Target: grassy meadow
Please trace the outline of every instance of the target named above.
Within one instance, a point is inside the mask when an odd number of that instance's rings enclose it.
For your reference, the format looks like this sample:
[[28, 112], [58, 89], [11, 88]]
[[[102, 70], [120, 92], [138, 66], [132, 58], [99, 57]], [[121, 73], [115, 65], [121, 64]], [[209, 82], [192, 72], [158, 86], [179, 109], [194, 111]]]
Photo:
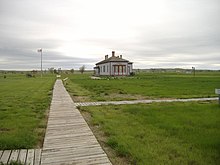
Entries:
[[50, 103], [52, 95], [52, 89], [56, 77], [48, 75], [44, 75], [43, 78], [38, 77], [34, 78], [28, 78], [23, 74], [6, 74], [7, 78], [3, 78], [3, 73], [0, 77], [0, 134], [0, 150], [5, 149], [33, 148], [34, 147], [41, 146], [44, 136], [46, 125], [47, 120], [46, 116]]
[[[103, 144], [115, 152], [115, 156], [110, 156], [115, 164], [174, 164], [187, 164], [191, 165], [204, 164], [217, 164], [220, 160], [220, 107], [216, 101], [209, 102], [167, 103], [159, 103], [113, 106], [115, 105], [87, 107], [79, 107], [79, 108], [99, 140]], [[169, 98], [184, 98], [215, 97], [214, 88], [220, 88], [220, 72], [212, 72], [208, 73], [197, 73], [195, 77], [189, 74], [175, 73], [139, 73], [132, 77], [116, 78], [104, 77], [100, 80], [91, 80], [91, 73], [62, 75], [62, 78], [69, 77], [65, 84], [68, 91], [76, 102], [93, 101], [127, 100]], [[51, 75], [44, 75], [43, 78], [38, 77], [34, 78], [28, 78], [23, 74], [8, 74], [5, 79], [2, 74], [0, 78], [0, 150], [5, 149], [33, 148], [42, 145], [47, 121], [46, 115], [50, 104], [55, 77]], [[118, 162], [121, 157], [123, 162]]]
[[[114, 164], [150, 164], [187, 164], [191, 165], [204, 164], [217, 164], [220, 160], [220, 108], [215, 100], [210, 102], [166, 103], [161, 103], [113, 106], [115, 105], [86, 107], [79, 107], [82, 113], [100, 142], [106, 149]], [[116, 78], [104, 77], [100, 80], [94, 80], [90, 79], [91, 74], [78, 74], [70, 75], [66, 85], [69, 92], [76, 102], [93, 101], [126, 100], [146, 99], [183, 98], [218, 97], [214, 92], [215, 88], [220, 88], [220, 72], [203, 72], [197, 73], [195, 77], [191, 74], [175, 73], [137, 73], [134, 77]]]
[[[79, 107], [84, 116], [88, 116], [88, 111], [91, 117], [87, 117], [87, 121], [94, 131], [97, 129], [103, 133], [96, 133], [96, 135], [100, 142], [110, 147], [115, 150], [118, 157], [124, 157], [128, 160], [124, 164], [136, 164], [140, 165], [175, 164], [201, 165], [205, 164], [207, 165], [211, 164], [216, 165], [220, 162], [220, 108], [217, 103], [217, 101], [211, 102], [165, 103], [142, 104], [132, 105], [116, 105], [87, 107]], [[115, 164], [123, 164], [117, 161], [114, 157], [111, 158]], [[101, 134], [102, 137], [98, 136]]]
[[168, 98], [188, 98], [211, 97], [216, 97], [214, 92], [215, 88], [220, 88], [220, 72], [202, 72], [196, 74], [195, 78], [192, 74], [170, 73], [139, 73], [133, 77], [121, 78], [114, 78], [105, 77], [100, 80], [94, 80], [90, 79], [89, 74], [80, 74], [68, 75], [69, 79], [66, 86], [69, 92], [72, 96], [75, 101], [99, 101], [130, 100], [145, 99]]

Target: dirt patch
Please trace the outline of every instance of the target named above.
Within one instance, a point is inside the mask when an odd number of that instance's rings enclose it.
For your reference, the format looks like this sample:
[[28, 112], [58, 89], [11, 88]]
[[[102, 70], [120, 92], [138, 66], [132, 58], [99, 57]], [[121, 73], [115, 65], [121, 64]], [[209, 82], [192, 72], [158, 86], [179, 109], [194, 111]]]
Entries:
[[71, 97], [74, 102], [90, 102], [91, 100], [91, 98], [90, 100], [88, 96], [71, 96]]
[[108, 137], [104, 134], [104, 132], [100, 130], [99, 126], [93, 125], [91, 122], [91, 117], [90, 113], [89, 113], [85, 111], [80, 111], [82, 115], [86, 121], [96, 138], [103, 149], [108, 156], [108, 157], [112, 163], [114, 165], [127, 165], [131, 164], [128, 159], [125, 159], [127, 158], [117, 156], [117, 153], [110, 147], [106, 144], [107, 140]]

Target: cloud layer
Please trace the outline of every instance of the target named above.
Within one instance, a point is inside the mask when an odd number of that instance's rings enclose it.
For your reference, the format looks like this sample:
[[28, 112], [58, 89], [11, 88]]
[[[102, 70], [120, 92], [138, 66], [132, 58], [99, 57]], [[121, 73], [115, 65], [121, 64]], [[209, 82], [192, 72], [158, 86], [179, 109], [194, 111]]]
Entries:
[[63, 1], [57, 0], [0, 0], [0, 69], [40, 69], [40, 54], [36, 52], [38, 48], [43, 48], [43, 65], [44, 69], [52, 67], [65, 69], [78, 68], [83, 65], [88, 69], [92, 69], [96, 62], [103, 60], [105, 54], [110, 54], [113, 49], [118, 55], [123, 53], [123, 57], [133, 62], [136, 68], [158, 68], [167, 67], [190, 68], [194, 66], [201, 69], [220, 69], [220, 24], [218, 16], [220, 15], [220, 0], [180, 0], [176, 1], [170, 0], [114, 0], [110, 1], [96, 0], [91, 1], [89, 0], [67, 0]]

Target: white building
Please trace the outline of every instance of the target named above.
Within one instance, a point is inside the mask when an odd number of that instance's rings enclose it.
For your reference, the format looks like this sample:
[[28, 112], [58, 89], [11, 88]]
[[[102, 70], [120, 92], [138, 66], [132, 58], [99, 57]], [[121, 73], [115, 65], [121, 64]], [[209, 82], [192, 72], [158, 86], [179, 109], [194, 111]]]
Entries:
[[97, 63], [96, 62], [96, 67], [94, 67], [96, 77], [97, 76], [125, 76], [130, 75], [133, 69], [132, 62], [129, 62], [129, 61], [122, 58], [122, 55], [118, 56], [115, 56], [115, 51], [112, 51], [112, 56], [108, 58], [108, 55], [106, 55], [104, 60]]

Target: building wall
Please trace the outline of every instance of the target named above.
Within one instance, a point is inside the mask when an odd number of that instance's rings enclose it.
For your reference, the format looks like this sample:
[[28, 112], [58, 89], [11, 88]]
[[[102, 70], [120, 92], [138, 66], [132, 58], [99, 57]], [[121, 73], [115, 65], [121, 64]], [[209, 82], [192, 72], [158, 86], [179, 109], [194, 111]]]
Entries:
[[[107, 63], [98, 65], [96, 66], [99, 67], [99, 75], [108, 76], [117, 76], [130, 75], [130, 72], [131, 74], [133, 67], [132, 69], [132, 64], [128, 64], [127, 62], [111, 62]], [[97, 69], [96, 72], [97, 73], [98, 73]]]
[[129, 74], [133, 72], [133, 65], [132, 64], [128, 64], [128, 68]]
[[100, 69], [100, 75], [106, 75], [106, 76], [110, 75], [110, 63], [104, 63], [106, 64], [102, 64], [98, 65]]

